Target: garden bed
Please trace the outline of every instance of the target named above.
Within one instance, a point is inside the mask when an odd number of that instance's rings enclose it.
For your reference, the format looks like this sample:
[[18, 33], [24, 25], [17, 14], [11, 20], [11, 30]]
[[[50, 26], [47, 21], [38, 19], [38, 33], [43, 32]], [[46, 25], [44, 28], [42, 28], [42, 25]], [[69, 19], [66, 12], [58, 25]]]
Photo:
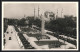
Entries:
[[57, 48], [61, 46], [62, 45], [67, 45], [63, 43], [58, 41], [54, 41], [50, 40], [52, 41], [35, 41], [35, 43], [39, 46], [48, 45], [50, 49], [51, 48]]

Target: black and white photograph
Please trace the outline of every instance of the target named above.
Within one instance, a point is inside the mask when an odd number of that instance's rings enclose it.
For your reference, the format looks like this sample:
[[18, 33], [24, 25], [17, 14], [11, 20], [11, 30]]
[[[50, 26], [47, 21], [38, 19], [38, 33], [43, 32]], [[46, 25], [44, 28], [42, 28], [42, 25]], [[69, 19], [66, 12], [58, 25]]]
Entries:
[[55, 51], [60, 50], [78, 50], [78, 45], [79, 47], [78, 42], [79, 42], [78, 39], [79, 39], [78, 36], [79, 36], [78, 31], [78, 17], [79, 19], [78, 14], [78, 2], [2, 2], [2, 50], [26, 50], [24, 51], [31, 50], [29, 51], [34, 50], [57, 50]]

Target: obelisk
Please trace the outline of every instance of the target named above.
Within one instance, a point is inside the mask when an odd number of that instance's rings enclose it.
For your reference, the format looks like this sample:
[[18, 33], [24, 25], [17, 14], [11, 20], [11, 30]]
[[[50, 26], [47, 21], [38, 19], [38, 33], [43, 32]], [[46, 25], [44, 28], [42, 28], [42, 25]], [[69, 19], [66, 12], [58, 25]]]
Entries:
[[43, 15], [41, 13], [41, 21], [42, 19], [41, 27], [41, 31], [42, 35], [45, 35], [44, 26], [45, 28], [45, 21]]

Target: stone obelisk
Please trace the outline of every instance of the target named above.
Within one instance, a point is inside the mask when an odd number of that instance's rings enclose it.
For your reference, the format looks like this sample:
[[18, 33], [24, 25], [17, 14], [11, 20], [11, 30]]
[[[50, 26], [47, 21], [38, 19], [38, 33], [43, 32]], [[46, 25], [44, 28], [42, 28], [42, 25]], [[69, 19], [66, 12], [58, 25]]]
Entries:
[[41, 27], [41, 31], [42, 35], [45, 35], [45, 29], [44, 31], [45, 23], [44, 17], [41, 13], [41, 21], [42, 19]]

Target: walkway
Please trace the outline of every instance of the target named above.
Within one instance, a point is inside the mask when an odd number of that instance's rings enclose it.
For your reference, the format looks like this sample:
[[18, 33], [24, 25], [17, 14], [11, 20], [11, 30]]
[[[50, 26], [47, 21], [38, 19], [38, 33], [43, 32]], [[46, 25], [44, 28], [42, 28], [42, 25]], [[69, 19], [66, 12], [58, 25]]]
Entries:
[[[14, 26], [8, 26], [7, 30], [5, 34], [6, 43], [4, 47], [5, 51], [6, 49], [8, 50], [12, 49], [10, 50], [15, 49], [20, 49], [20, 43], [18, 42], [19, 38], [17, 37], [17, 33], [14, 28]], [[11, 37], [11, 40], [9, 40], [9, 37]]]

